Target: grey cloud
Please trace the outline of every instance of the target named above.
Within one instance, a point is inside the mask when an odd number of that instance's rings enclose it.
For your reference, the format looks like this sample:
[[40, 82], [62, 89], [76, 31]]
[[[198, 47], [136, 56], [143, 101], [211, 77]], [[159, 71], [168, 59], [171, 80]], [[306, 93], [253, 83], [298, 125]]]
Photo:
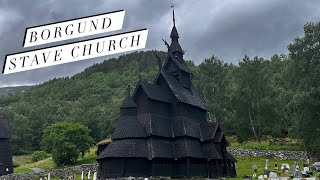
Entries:
[[[123, 9], [126, 11], [124, 27], [120, 32], [128, 31], [143, 28], [149, 28], [149, 35], [146, 49], [166, 50], [161, 38], [169, 40], [169, 36], [172, 25], [172, 13], [170, 6], [175, 3], [177, 27], [180, 35], [180, 41], [182, 48], [186, 50], [185, 58], [194, 60], [198, 64], [205, 58], [214, 54], [224, 61], [237, 63], [246, 54], [252, 56], [256, 55], [268, 58], [274, 54], [287, 53], [286, 47], [294, 38], [303, 34], [303, 26], [306, 22], [319, 20], [320, 12], [319, 7], [320, 3], [316, 0], [305, 1], [295, 0], [245, 0], [241, 1], [235, 0], [213, 0], [199, 1], [195, 0], [179, 1], [137, 0], [133, 1], [115, 0], [97, 0], [93, 1], [81, 0], [51, 0], [47, 1], [39, 0], [0, 0], [0, 60], [0, 66], [3, 67], [3, 60], [6, 54], [15, 53], [36, 48], [21, 48], [26, 27], [49, 23]], [[92, 64], [114, 56], [88, 60], [41, 69], [6, 75], [0, 75], [0, 86], [31, 84], [43, 82], [56, 77], [69, 76], [79, 72]], [[48, 47], [62, 42], [43, 46], [37, 48]]]

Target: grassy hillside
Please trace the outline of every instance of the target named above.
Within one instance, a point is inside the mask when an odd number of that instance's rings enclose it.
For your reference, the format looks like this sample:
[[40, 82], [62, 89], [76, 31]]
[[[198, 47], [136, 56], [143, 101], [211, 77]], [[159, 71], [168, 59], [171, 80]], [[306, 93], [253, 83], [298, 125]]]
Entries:
[[0, 87], [0, 96], [3, 95], [16, 94], [14, 93], [21, 92], [25, 92], [33, 86], [14, 86], [12, 87]]
[[[27, 92], [4, 96], [0, 96], [0, 113], [6, 115], [11, 119], [12, 139], [12, 147], [14, 154], [29, 154], [36, 150], [41, 149], [41, 141], [44, 129], [53, 123], [63, 121], [80, 123], [88, 127], [91, 135], [96, 142], [111, 136], [119, 114], [119, 107], [128, 92], [128, 85], [131, 85], [131, 94], [140, 78], [152, 82], [158, 73], [158, 63], [153, 50], [145, 52], [136, 52], [107, 60], [101, 63], [94, 65], [71, 77], [54, 79], [31, 88]], [[245, 142], [260, 141], [255, 148], [260, 146], [281, 147], [274, 141], [265, 142], [264, 137], [271, 136], [277, 138], [289, 138], [294, 139], [301, 136], [301, 126], [303, 122], [300, 118], [301, 113], [297, 109], [300, 95], [292, 90], [286, 75], [290, 60], [285, 56], [275, 56], [270, 60], [256, 57], [252, 59], [246, 56], [239, 65], [227, 64], [215, 57], [207, 58], [200, 65], [195, 65], [190, 61], [186, 62], [194, 74], [192, 79], [196, 88], [208, 105], [208, 120], [220, 122], [226, 134], [235, 136], [237, 147], [244, 147]], [[167, 54], [163, 52], [155, 52], [165, 62]], [[300, 144], [296, 142], [294, 150], [301, 148]], [[309, 126], [311, 132], [315, 132], [315, 126]]]

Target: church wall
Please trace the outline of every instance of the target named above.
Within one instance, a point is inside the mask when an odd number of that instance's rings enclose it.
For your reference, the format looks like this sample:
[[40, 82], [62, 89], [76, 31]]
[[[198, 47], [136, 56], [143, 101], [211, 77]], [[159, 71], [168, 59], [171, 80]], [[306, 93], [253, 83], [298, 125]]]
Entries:
[[206, 111], [201, 109], [194, 106], [189, 105], [184, 103], [178, 103], [176, 109], [175, 115], [178, 116], [183, 116], [189, 118], [187, 119], [191, 119], [196, 122], [201, 123], [206, 122]]
[[150, 106], [150, 112], [156, 114], [162, 115], [165, 116], [169, 116], [167, 117], [171, 116], [171, 104], [159, 101], [153, 100], [149, 100]]
[[[10, 174], [13, 173], [13, 166], [12, 159], [11, 148], [9, 139], [0, 139], [0, 165], [0, 175]], [[8, 172], [7, 170], [8, 167]]]

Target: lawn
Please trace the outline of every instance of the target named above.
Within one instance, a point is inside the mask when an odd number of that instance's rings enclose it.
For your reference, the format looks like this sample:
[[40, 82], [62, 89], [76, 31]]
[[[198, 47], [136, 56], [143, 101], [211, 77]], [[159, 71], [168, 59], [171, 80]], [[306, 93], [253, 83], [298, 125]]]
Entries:
[[237, 141], [236, 137], [232, 136], [228, 136], [230, 137], [226, 137], [228, 142], [230, 143], [229, 147], [234, 148], [248, 149], [259, 150], [264, 150], [283, 151], [303, 151], [303, 147], [299, 141], [299, 140], [288, 138], [282, 138], [264, 137], [264, 139], [260, 142], [255, 141], [253, 140], [241, 143], [241, 144]]
[[[238, 161], [236, 165], [237, 167], [237, 178], [227, 178], [235, 180], [238, 179], [242, 179], [242, 177], [246, 175], [251, 175], [251, 177], [253, 173], [252, 166], [254, 162], [257, 165], [258, 169], [258, 175], [262, 175], [264, 170], [265, 164], [267, 158], [265, 157], [235, 157]], [[53, 161], [51, 157], [45, 159], [37, 162], [31, 162], [31, 155], [26, 155], [24, 156], [14, 156], [15, 165], [16, 164], [20, 164], [20, 166], [15, 168], [15, 173], [24, 173], [31, 172], [33, 171], [29, 168], [41, 168], [47, 170], [55, 169], [58, 168]], [[89, 153], [85, 154], [84, 158], [79, 158], [77, 163], [73, 166], [77, 165], [86, 164], [92, 164], [96, 163], [96, 156], [95, 154], [96, 148], [91, 148]], [[278, 163], [279, 168], [280, 168], [282, 163], [288, 163], [291, 167], [295, 160], [286, 160], [270, 159], [269, 157], [269, 170], [273, 170], [274, 166], [274, 163]], [[305, 162], [300, 161], [297, 161], [301, 167]], [[281, 169], [276, 172], [281, 172]], [[79, 176], [81, 175], [76, 175]]]
[[[20, 164], [20, 166], [15, 168], [14, 167], [14, 172], [17, 173], [23, 173], [34, 172], [29, 168], [41, 168], [47, 170], [56, 169], [62, 167], [57, 167], [51, 157], [41, 160], [37, 162], [31, 162], [31, 155], [27, 155], [25, 156], [14, 156], [13, 158], [16, 163]], [[92, 148], [91, 147], [90, 152], [86, 153], [84, 157], [83, 158], [79, 158], [76, 164], [72, 165], [72, 166], [84, 164], [93, 164], [97, 161], [95, 160], [96, 156], [95, 154], [96, 148]]]
[[[278, 163], [279, 170], [275, 171], [278, 173], [281, 173], [281, 176], [284, 176], [280, 168], [282, 163], [287, 163], [290, 165], [290, 169], [293, 164], [294, 164], [295, 160], [286, 160], [272, 159], [264, 157], [237, 157], [235, 158], [239, 161], [236, 163], [237, 171], [237, 178], [226, 178], [229, 179], [235, 180], [237, 179], [241, 179], [244, 177], [242, 176], [248, 175], [252, 176], [253, 174], [252, 166], [254, 162], [257, 165], [258, 169], [257, 176], [262, 175], [264, 171], [266, 159], [269, 159], [269, 165], [268, 169], [271, 171], [274, 171], [274, 164], [277, 163]], [[301, 167], [307, 162], [302, 161], [297, 161], [300, 167]]]

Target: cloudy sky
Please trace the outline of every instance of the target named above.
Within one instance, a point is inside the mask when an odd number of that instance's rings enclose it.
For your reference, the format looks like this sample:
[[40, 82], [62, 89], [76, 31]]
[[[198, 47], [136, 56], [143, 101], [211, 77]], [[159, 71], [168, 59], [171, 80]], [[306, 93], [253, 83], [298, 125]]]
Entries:
[[[122, 9], [126, 11], [125, 19], [122, 30], [103, 34], [104, 35], [144, 28], [148, 28], [149, 32], [146, 49], [167, 50], [161, 39], [164, 38], [168, 40], [172, 26], [172, 14], [171, 5], [175, 4], [176, 24], [180, 37], [180, 44], [186, 51], [185, 58], [194, 60], [198, 65], [205, 58], [214, 55], [227, 62], [238, 63], [246, 53], [250, 56], [260, 56], [268, 59], [274, 54], [287, 53], [287, 45], [296, 37], [303, 35], [303, 25], [308, 22], [320, 21], [320, 0], [314, 0], [189, 0], [184, 1], [172, 0], [78, 0], [0, 0], [0, 65], [2, 69], [5, 55], [33, 49], [55, 45], [55, 42], [49, 45], [26, 48], [22, 47], [25, 29], [29, 27], [108, 12]], [[0, 74], [0, 87], [8, 86], [34, 84], [40, 83], [56, 77], [69, 76], [81, 71], [94, 63], [110, 58], [108, 57], [93, 59], [23, 72], [7, 75]]]

